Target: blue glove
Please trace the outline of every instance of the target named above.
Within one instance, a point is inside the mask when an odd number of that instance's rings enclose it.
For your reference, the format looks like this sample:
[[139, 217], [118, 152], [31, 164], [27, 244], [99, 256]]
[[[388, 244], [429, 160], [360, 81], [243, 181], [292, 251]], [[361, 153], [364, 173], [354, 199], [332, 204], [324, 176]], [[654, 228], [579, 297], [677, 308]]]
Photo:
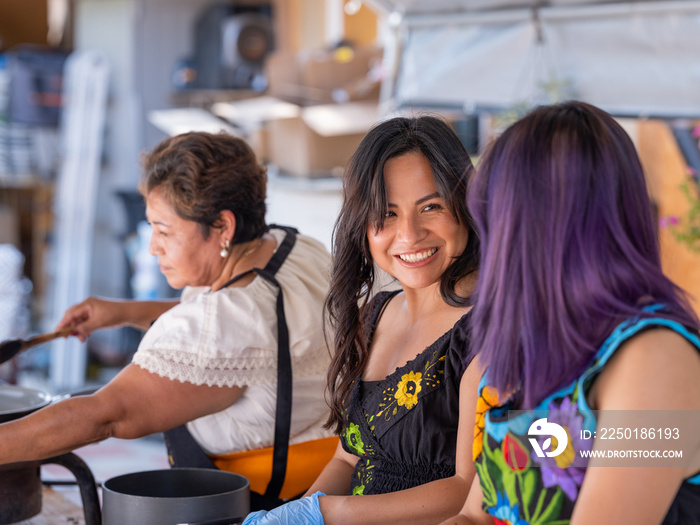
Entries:
[[321, 492], [317, 492], [311, 496], [292, 501], [270, 511], [259, 511], [249, 514], [244, 521], [242, 525], [325, 525], [320, 509], [318, 496], [326, 496]]

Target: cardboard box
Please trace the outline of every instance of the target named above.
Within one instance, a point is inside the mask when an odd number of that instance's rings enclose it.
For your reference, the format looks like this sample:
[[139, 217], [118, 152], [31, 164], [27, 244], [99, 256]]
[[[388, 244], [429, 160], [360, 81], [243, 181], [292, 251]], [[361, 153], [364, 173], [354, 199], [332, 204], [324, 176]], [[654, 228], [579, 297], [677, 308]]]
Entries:
[[375, 102], [353, 102], [345, 104], [329, 104], [304, 107], [272, 97], [261, 97], [247, 100], [212, 105], [212, 111], [243, 131], [250, 138], [256, 133], [265, 136], [265, 159], [286, 174], [303, 178], [327, 176], [341, 173], [347, 161], [369, 129], [378, 120], [378, 108]]
[[274, 53], [267, 58], [265, 68], [268, 81], [268, 94], [301, 105], [308, 105], [322, 103], [343, 103], [351, 101], [378, 101], [381, 73], [381, 63], [383, 52], [381, 48], [370, 47], [353, 50], [345, 48], [333, 51], [325, 51], [302, 52], [295, 54], [281, 51]]
[[297, 116], [270, 121], [268, 129], [268, 150], [271, 163], [275, 164], [281, 171], [294, 176], [303, 177], [336, 176], [340, 175], [348, 160], [370, 128], [378, 119], [377, 104], [354, 102], [356, 103], [322, 105], [300, 108]]
[[211, 110], [213, 114], [224, 119], [241, 132], [256, 154], [256, 156], [261, 163], [270, 163], [268, 123], [274, 120], [297, 117], [300, 110], [298, 106], [273, 97], [262, 96], [231, 102], [220, 102], [212, 105]]

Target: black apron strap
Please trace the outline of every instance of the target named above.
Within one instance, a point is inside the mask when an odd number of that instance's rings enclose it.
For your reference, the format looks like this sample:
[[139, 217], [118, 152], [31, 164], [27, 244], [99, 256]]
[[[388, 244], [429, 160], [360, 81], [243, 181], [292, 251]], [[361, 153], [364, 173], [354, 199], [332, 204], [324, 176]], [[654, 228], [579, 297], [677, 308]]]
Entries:
[[254, 272], [277, 286], [280, 291], [279, 285], [275, 280], [271, 281], [265, 276], [274, 276], [282, 265], [295, 244], [298, 231], [294, 228], [284, 226], [270, 225], [269, 228], [281, 229], [285, 231], [286, 235], [282, 242], [272, 257], [268, 262], [264, 269], [254, 268], [235, 276], [224, 284], [221, 288], [226, 288], [250, 273]]
[[171, 467], [184, 468], [206, 468], [215, 469], [217, 468], [198, 443], [194, 439], [185, 425], [182, 425], [163, 433], [165, 443], [168, 453], [168, 460]]
[[[282, 289], [275, 275], [296, 243], [297, 230], [289, 227], [270, 225], [270, 228], [282, 229], [286, 232], [286, 236], [264, 269], [254, 268], [236, 276], [227, 282], [222, 288], [229, 286], [252, 272], [276, 286], [278, 290], [276, 302], [278, 333], [277, 381], [276, 418], [275, 422], [272, 475], [264, 495], [265, 498], [278, 498], [286, 476], [292, 405], [292, 369], [288, 328], [285, 314]], [[164, 433], [170, 461], [172, 466], [189, 467], [216, 468], [184, 425]]]
[[277, 302], [276, 306], [278, 331], [277, 391], [272, 473], [271, 480], [265, 492], [265, 496], [278, 498], [286, 475], [291, 420], [292, 400], [292, 367], [289, 343], [289, 336], [284, 309], [282, 289], [273, 274], [269, 274], [263, 270], [256, 272], [262, 277], [278, 287]]

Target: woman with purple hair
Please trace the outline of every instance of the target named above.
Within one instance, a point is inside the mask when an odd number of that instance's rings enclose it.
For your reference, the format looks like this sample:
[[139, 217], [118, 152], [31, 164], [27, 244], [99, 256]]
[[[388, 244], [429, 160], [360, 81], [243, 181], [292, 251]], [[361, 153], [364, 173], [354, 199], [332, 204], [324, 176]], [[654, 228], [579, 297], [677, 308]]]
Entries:
[[[479, 350], [478, 362], [484, 373], [479, 388], [473, 455], [478, 473], [461, 514], [444, 523], [489, 523], [518, 525], [619, 523], [685, 525], [700, 523], [700, 342], [697, 317], [682, 292], [662, 273], [656, 225], [640, 162], [629, 136], [609, 114], [583, 102], [569, 102], [537, 109], [507, 129], [488, 149], [468, 192], [468, 206], [475, 219], [482, 243], [481, 267], [472, 320], [472, 345]], [[662, 459], [667, 451], [684, 453], [681, 461]], [[467, 418], [474, 408], [464, 406]]]

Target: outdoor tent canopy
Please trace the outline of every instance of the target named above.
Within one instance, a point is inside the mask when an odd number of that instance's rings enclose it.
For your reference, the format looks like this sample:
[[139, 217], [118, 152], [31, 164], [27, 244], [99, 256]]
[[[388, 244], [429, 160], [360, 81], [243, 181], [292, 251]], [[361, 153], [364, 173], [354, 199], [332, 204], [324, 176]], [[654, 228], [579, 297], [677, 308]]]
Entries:
[[575, 98], [593, 103], [616, 115], [671, 118], [700, 116], [700, 0], [615, 1], [553, 0], [545, 2], [530, 0], [364, 0], [385, 13], [393, 33], [386, 46], [386, 62], [394, 72], [384, 84], [383, 98], [398, 106], [438, 106], [459, 108], [468, 113]]

